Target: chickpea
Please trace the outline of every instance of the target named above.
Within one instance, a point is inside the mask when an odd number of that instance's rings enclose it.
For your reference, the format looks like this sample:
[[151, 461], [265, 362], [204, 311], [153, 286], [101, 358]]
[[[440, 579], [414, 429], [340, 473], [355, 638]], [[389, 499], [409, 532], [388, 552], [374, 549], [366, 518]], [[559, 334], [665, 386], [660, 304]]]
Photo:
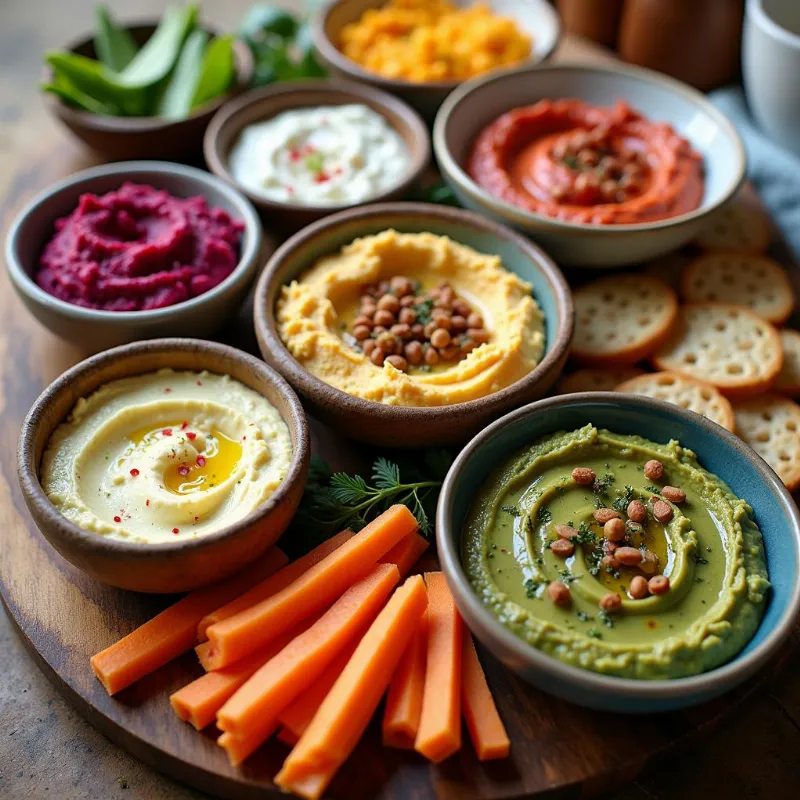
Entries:
[[613, 518], [619, 518], [619, 513], [612, 509], [608, 508], [601, 508], [593, 511], [593, 517], [595, 521], [603, 525]]
[[426, 338], [430, 338], [434, 332], [438, 329], [436, 322], [432, 320], [432, 321], [427, 323], [424, 327], [424, 334]]
[[625, 538], [625, 523], [619, 518], [615, 517], [610, 519], [604, 524], [603, 529], [604, 537], [613, 542], [618, 542]]
[[647, 509], [644, 503], [638, 500], [632, 500], [627, 507], [627, 516], [633, 521], [639, 523], [646, 521], [647, 517]]
[[374, 365], [378, 366], [382, 366], [385, 359], [385, 353], [382, 347], [376, 343], [376, 345], [371, 351], [369, 355], [370, 360]]
[[433, 366], [439, 363], [439, 355], [436, 349], [432, 347], [428, 347], [425, 351], [424, 356], [424, 360], [427, 365]]
[[606, 179], [601, 184], [600, 189], [605, 198], [614, 198], [618, 190], [618, 182], [612, 179]]
[[473, 328], [478, 329], [484, 327], [484, 321], [482, 316], [475, 312], [471, 312], [467, 317], [467, 328]]
[[373, 303], [362, 303], [359, 314], [361, 318], [365, 318], [371, 320], [373, 320], [378, 307]]
[[471, 312], [471, 308], [467, 302], [461, 298], [457, 298], [453, 301], [452, 305], [454, 313], [455, 314], [462, 317], [466, 319]]
[[401, 355], [394, 354], [386, 357], [385, 361], [390, 364], [398, 370], [403, 372], [407, 372], [409, 366], [407, 360]]
[[673, 503], [678, 504], [683, 503], [686, 499], [686, 493], [681, 489], [676, 487], [665, 485], [662, 489], [661, 494], [662, 496]]
[[411, 339], [411, 327], [407, 324], [399, 323], [392, 326], [390, 330], [393, 335], [400, 339]]
[[550, 544], [550, 549], [553, 554], [560, 558], [565, 559], [573, 555], [575, 551], [575, 546], [573, 542], [565, 539], [560, 538], [552, 541]]
[[601, 599], [599, 603], [599, 607], [606, 612], [613, 612], [617, 610], [621, 607], [622, 601], [621, 597], [615, 593], [606, 593]]
[[574, 537], [577, 536], [578, 532], [575, 528], [565, 524], [555, 524], [554, 529], [555, 533], [561, 538], [568, 540], [570, 540]]
[[395, 315], [391, 312], [385, 309], [378, 309], [375, 314], [374, 317], [375, 324], [388, 328], [395, 324], [396, 320]]
[[401, 309], [410, 307], [415, 304], [415, 299], [413, 295], [406, 295], [400, 298], [400, 303]]
[[451, 305], [455, 298], [455, 292], [451, 286], [447, 285], [442, 285], [440, 293], [440, 299], [444, 301], [449, 305]]
[[636, 575], [631, 581], [629, 591], [630, 594], [633, 599], [645, 599], [649, 594], [648, 581], [644, 577]]
[[439, 349], [439, 354], [442, 359], [446, 361], [450, 361], [457, 360], [461, 353], [461, 347], [457, 344], [451, 344], [447, 347]]
[[451, 341], [451, 336], [449, 332], [442, 328], [438, 328], [434, 331], [433, 331], [430, 337], [431, 344], [438, 349], [447, 347]]
[[580, 164], [587, 166], [595, 166], [599, 160], [599, 154], [594, 150], [586, 148], [578, 152], [577, 158]]
[[614, 556], [610, 554], [603, 555], [602, 562], [601, 562], [603, 567], [609, 570], [615, 571], [619, 569], [620, 563]]
[[412, 341], [405, 345], [404, 352], [406, 359], [410, 365], [418, 365], [422, 362], [424, 353], [423, 352], [423, 348], [421, 343], [417, 341]]
[[415, 324], [417, 320], [417, 313], [413, 309], [409, 308], [401, 308], [399, 313], [398, 318], [399, 323], [408, 325], [410, 326]]
[[360, 314], [353, 321], [353, 327], [356, 328], [360, 325], [365, 325], [372, 330], [372, 327], [375, 323], [371, 319]]
[[456, 314], [451, 317], [450, 322], [451, 326], [451, 330], [455, 332], [464, 332], [467, 328], [467, 323], [466, 319], [462, 316]]
[[596, 479], [596, 473], [591, 468], [583, 467], [575, 467], [572, 472], [572, 478], [574, 482], [580, 485], [592, 485]]
[[437, 328], [443, 329], [449, 331], [452, 324], [450, 316], [440, 310], [435, 310], [432, 314], [432, 320], [435, 324]]
[[571, 602], [571, 596], [569, 588], [566, 585], [559, 581], [553, 581], [548, 585], [547, 590], [548, 597], [556, 606], [563, 607], [569, 606]]
[[450, 303], [441, 295], [435, 299], [433, 304], [435, 309], [447, 310], [450, 311]]
[[389, 311], [393, 314], [395, 314], [399, 311], [400, 305], [399, 299], [394, 294], [384, 294], [378, 301], [377, 305], [378, 309]]
[[379, 345], [383, 348], [384, 352], [388, 355], [396, 351], [398, 341], [390, 332], [379, 334], [379, 336], [375, 338]]
[[361, 347], [363, 352], [366, 356], [370, 356], [373, 349], [377, 346], [377, 342], [373, 339], [370, 338], [365, 340], [361, 343]]
[[489, 334], [484, 328], [468, 328], [466, 332], [466, 336], [479, 344], [485, 343], [489, 341]]
[[659, 595], [667, 593], [670, 589], [670, 579], [663, 575], [654, 575], [648, 582], [648, 588], [651, 593], [655, 595]]
[[662, 500], [658, 500], [653, 503], [653, 515], [655, 519], [663, 524], [665, 524], [672, 520], [674, 513], [672, 507], [666, 502]]
[[664, 474], [664, 466], [659, 460], [651, 459], [644, 464], [644, 470], [643, 472], [645, 477], [650, 480], [660, 480]]
[[353, 328], [352, 333], [356, 340], [361, 341], [369, 338], [371, 333], [371, 328], [366, 325], [358, 325]]
[[376, 325], [373, 329], [373, 334], [376, 338], [382, 334], [387, 332], [387, 328], [380, 326]]
[[638, 566], [642, 560], [642, 554], [637, 548], [625, 546], [627, 547], [619, 547], [614, 554], [618, 561], [625, 566]]
[[425, 337], [424, 327], [421, 323], [416, 323], [411, 326], [411, 331], [413, 338], [420, 340]]
[[651, 575], [655, 574], [658, 567], [659, 560], [657, 555], [649, 550], [644, 553], [641, 563], [639, 565], [639, 569], [646, 574]]
[[410, 280], [401, 276], [396, 276], [391, 278], [390, 283], [390, 287], [394, 294], [399, 298], [413, 293], [414, 289]]

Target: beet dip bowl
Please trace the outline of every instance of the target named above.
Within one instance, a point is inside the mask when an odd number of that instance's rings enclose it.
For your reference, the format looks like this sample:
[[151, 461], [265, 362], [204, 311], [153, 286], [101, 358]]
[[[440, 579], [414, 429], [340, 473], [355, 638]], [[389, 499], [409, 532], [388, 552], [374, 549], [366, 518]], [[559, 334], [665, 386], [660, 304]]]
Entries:
[[195, 168], [164, 162], [123, 162], [85, 170], [43, 191], [15, 218], [6, 241], [6, 262], [11, 281], [24, 304], [40, 323], [61, 337], [93, 352], [136, 339], [173, 335], [209, 336], [225, 322], [252, 283], [262, 254], [262, 231], [256, 212], [248, 200], [218, 178]]

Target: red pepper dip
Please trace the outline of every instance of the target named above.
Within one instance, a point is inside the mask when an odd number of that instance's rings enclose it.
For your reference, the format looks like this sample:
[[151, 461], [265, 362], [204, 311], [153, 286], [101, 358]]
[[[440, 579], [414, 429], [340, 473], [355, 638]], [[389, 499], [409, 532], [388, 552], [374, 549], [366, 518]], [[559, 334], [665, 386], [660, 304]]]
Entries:
[[670, 218], [696, 209], [703, 199], [704, 179], [702, 156], [668, 124], [650, 121], [620, 101], [611, 108], [593, 106], [575, 99], [545, 100], [506, 112], [479, 133], [468, 160], [468, 172], [477, 183], [495, 197], [532, 212], [570, 222], [597, 224], [634, 224]]
[[124, 183], [120, 189], [100, 196], [89, 194], [82, 195], [77, 207], [69, 216], [56, 221], [54, 235], [43, 250], [35, 278], [38, 285], [51, 295], [74, 305], [110, 311], [138, 311], [172, 306], [204, 293], [223, 281], [237, 266], [244, 225], [220, 208], [210, 208], [204, 197], [178, 198], [147, 185]]

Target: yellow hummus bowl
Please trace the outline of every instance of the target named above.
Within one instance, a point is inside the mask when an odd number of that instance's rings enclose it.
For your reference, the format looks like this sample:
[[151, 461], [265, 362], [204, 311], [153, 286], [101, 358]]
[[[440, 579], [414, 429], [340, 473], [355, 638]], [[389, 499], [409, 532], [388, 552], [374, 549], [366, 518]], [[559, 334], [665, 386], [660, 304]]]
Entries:
[[[569, 289], [558, 267], [533, 243], [505, 227], [467, 211], [431, 204], [394, 203], [372, 205], [335, 214], [306, 228], [288, 240], [268, 262], [256, 290], [254, 308], [256, 334], [263, 357], [294, 386], [314, 415], [349, 437], [374, 444], [399, 447], [421, 447], [460, 443], [493, 419], [544, 394], [563, 370], [573, 329], [573, 309]], [[417, 366], [404, 374], [388, 362], [378, 366], [348, 338], [348, 321], [358, 296], [371, 282], [401, 275], [424, 286], [445, 280], [479, 312], [490, 338], [461, 359], [429, 369]]]
[[99, 581], [125, 589], [155, 593], [184, 592], [218, 581], [242, 568], [275, 543], [293, 517], [304, 488], [309, 459], [309, 433], [301, 404], [287, 383], [260, 360], [231, 347], [209, 341], [173, 338], [152, 340], [117, 347], [86, 359], [57, 378], [36, 400], [23, 423], [18, 452], [18, 471], [23, 497], [41, 533], [64, 558]]

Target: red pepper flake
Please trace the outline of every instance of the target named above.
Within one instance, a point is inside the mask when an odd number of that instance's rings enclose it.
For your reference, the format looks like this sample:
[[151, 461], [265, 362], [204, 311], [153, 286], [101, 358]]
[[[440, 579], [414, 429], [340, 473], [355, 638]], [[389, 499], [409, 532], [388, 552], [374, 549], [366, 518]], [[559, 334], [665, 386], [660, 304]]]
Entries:
[[195, 516], [194, 519], [195, 523], [196, 522], [199, 520], [199, 516]]
[[317, 183], [322, 183], [327, 182], [330, 178], [327, 172], [323, 171], [318, 172], [313, 180]]
[[177, 535], [179, 532], [179, 528], [176, 527], [172, 529], [172, 533]]
[[121, 521], [122, 521], [120, 516], [114, 516], [114, 518], [113, 518], [115, 523], [121, 523]]
[[192, 440], [196, 439], [197, 434], [196, 432], [188, 431], [186, 435], [188, 439], [194, 441]]
[[150, 505], [150, 498], [146, 499], [146, 506], [149, 507]]
[[247, 439], [247, 437], [245, 434], [242, 438], [243, 441]]
[[184, 477], [188, 475], [190, 471], [190, 467], [187, 465], [183, 464], [178, 467], [178, 473], [182, 476]]
[[131, 476], [136, 477], [140, 474], [140, 471], [138, 469], [134, 468], [133, 467], [130, 471]]
[[185, 430], [188, 426], [188, 421], [183, 421], [181, 425], [181, 430]]
[[162, 434], [167, 437], [172, 436], [173, 432], [172, 428], [166, 428], [162, 430]]
[[198, 455], [196, 461], [196, 463], [198, 467], [202, 467], [206, 465], [206, 458], [202, 455]]
[[166, 387], [164, 390], [165, 393], [169, 393], [173, 390], [169, 387]]
[[197, 380], [196, 383], [197, 386], [202, 386], [202, 382], [199, 380]]
[[300, 149], [296, 148], [289, 149], [289, 157], [290, 161], [294, 162], [298, 161], [302, 157], [302, 153]]

